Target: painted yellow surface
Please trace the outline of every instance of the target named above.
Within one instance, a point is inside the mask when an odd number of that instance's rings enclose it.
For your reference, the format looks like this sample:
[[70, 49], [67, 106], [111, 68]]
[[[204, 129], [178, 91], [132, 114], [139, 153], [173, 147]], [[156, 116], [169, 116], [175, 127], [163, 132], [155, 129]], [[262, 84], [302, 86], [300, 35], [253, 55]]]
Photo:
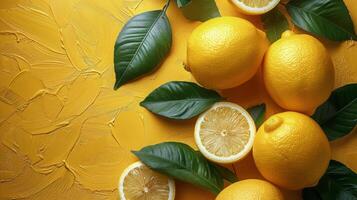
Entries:
[[[122, 170], [137, 159], [129, 152], [147, 145], [165, 141], [180, 141], [193, 145], [193, 130], [194, 120], [176, 122], [158, 117], [141, 108], [138, 104], [151, 90], [170, 80], [182, 80], [193, 81], [191, 75], [183, 69], [182, 63], [186, 60], [186, 40], [192, 30], [200, 22], [191, 22], [185, 19], [173, 3], [167, 12], [173, 28], [173, 45], [170, 55], [156, 72], [139, 80], [125, 85], [114, 92], [113, 48], [118, 32], [127, 19], [134, 14], [148, 10], [161, 8], [165, 4], [163, 0], [68, 0], [1, 0], [0, 9], [0, 199], [118, 199], [117, 183]], [[336, 72], [336, 87], [353, 82], [357, 82], [357, 43], [350, 41], [335, 43], [325, 41], [334, 61]], [[262, 84], [260, 72], [252, 80], [237, 88], [221, 92], [230, 100], [246, 107], [263, 102], [267, 103], [268, 115], [282, 111], [267, 95]], [[356, 131], [347, 137], [332, 143], [333, 158], [342, 161], [357, 172], [357, 140]], [[177, 183], [177, 200], [201, 200], [215, 199], [212, 195], [202, 190], [183, 183]], [[235, 170], [240, 178], [261, 178], [255, 167], [251, 155], [234, 166]], [[216, 0], [222, 15], [244, 17], [262, 28], [258, 17], [250, 17], [239, 14], [227, 0]], [[347, 5], [357, 25], [357, 4], [352, 0], [346, 0]], [[284, 192], [289, 199], [299, 199], [299, 192]]]

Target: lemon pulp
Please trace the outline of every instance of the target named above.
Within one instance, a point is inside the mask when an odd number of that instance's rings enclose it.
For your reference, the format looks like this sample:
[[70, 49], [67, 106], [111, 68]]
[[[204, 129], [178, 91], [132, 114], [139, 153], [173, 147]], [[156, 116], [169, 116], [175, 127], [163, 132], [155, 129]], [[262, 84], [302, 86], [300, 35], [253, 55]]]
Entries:
[[276, 7], [280, 0], [231, 0], [236, 7], [242, 12], [246, 14], [254, 15], [258, 15], [266, 13]]
[[219, 156], [227, 157], [231, 155], [236, 154], [243, 150], [244, 146], [248, 142], [250, 134], [249, 129], [249, 125], [247, 121], [241, 113], [235, 110], [230, 109], [226, 107], [219, 107], [214, 109], [207, 113], [201, 125], [200, 137], [204, 146], [212, 153]]
[[267, 5], [272, 1], [270, 0], [238, 0], [240, 1], [246, 5], [250, 7], [263, 7]]
[[255, 127], [254, 122], [246, 111], [241, 107], [235, 104], [226, 102], [222, 102], [216, 104], [210, 109], [201, 115], [196, 123], [195, 132], [195, 137], [196, 143], [203, 155], [213, 161], [221, 163], [230, 163], [235, 161], [246, 155], [251, 150], [255, 132]]
[[136, 162], [130, 166], [124, 171], [119, 184], [119, 192], [122, 200], [170, 200], [174, 199], [174, 184], [172, 180], [165, 176], [155, 172], [140, 162]]

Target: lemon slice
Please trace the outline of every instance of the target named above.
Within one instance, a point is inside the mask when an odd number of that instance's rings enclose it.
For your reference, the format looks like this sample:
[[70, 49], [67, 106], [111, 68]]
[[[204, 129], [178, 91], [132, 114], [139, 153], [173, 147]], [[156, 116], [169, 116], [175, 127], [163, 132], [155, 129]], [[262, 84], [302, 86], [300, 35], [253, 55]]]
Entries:
[[252, 147], [254, 140], [256, 129], [253, 119], [246, 110], [237, 104], [226, 102], [220, 102], [215, 104], [208, 110], [199, 116], [195, 126], [195, 141], [202, 154], [209, 160], [219, 163], [232, 163], [239, 160], [249, 153]]
[[243, 13], [252, 15], [256, 15], [263, 14], [271, 10], [278, 4], [280, 0], [231, 0]]
[[120, 178], [119, 185], [119, 195], [121, 200], [173, 200], [175, 196], [175, 185], [173, 180], [152, 170], [139, 161], [132, 164], [124, 170]]

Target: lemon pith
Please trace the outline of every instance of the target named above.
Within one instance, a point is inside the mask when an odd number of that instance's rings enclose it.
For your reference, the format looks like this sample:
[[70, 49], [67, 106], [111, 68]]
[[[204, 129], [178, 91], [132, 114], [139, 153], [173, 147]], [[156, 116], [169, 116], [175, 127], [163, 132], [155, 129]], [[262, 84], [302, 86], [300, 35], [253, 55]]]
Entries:
[[240, 159], [246, 155], [250, 150], [254, 141], [255, 129], [254, 121], [246, 111], [241, 107], [235, 104], [227, 102], [221, 102], [213, 105], [211, 109], [202, 114], [197, 120], [195, 128], [195, 140], [198, 147], [204, 156], [215, 162], [224, 163], [231, 163]]
[[267, 42], [265, 33], [255, 28], [255, 26], [248, 21], [237, 17], [218, 17], [207, 21], [195, 28], [188, 39], [187, 50], [187, 67], [197, 81], [199, 83], [205, 87], [215, 89], [226, 89], [235, 87], [249, 80], [256, 72], [260, 66], [265, 52], [267, 48]]
[[134, 163], [125, 169], [120, 179], [119, 184], [119, 193], [121, 200], [173, 200], [175, 195], [175, 186], [173, 180], [165, 176], [153, 171], [142, 163], [139, 161]]
[[258, 130], [253, 147], [253, 155], [256, 166], [262, 175], [268, 180], [275, 184], [287, 189], [296, 190], [313, 186], [317, 183], [327, 168], [331, 156], [330, 147], [327, 138], [322, 130], [316, 122], [308, 116], [295, 112], [284, 112], [272, 116], [267, 120], [263, 124]]
[[282, 194], [280, 190], [276, 187], [270, 183], [266, 181], [255, 179], [247, 179], [234, 183], [226, 188], [217, 196], [216, 200], [282, 200], [284, 199]]

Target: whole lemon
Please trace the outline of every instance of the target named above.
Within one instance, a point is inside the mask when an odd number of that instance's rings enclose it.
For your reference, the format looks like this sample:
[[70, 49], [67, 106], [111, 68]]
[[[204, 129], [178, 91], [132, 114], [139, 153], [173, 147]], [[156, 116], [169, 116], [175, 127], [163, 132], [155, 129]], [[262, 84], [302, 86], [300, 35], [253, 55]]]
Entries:
[[194, 29], [188, 40], [187, 53], [187, 64], [186, 69], [191, 72], [194, 77], [199, 83], [205, 87], [213, 89], [226, 89], [238, 86], [251, 78], [257, 71], [262, 61], [265, 52], [267, 48], [267, 42], [265, 33], [259, 30], [250, 22], [240, 18], [234, 17], [220, 17], [206, 21]]
[[295, 112], [283, 112], [272, 116], [259, 128], [253, 146], [253, 155], [256, 166], [262, 175], [268, 180], [277, 185], [290, 190], [296, 190], [316, 185], [328, 166], [331, 154], [328, 140], [321, 128], [313, 119], [303, 114]]
[[334, 85], [334, 70], [332, 61], [327, 51], [321, 42], [310, 35], [302, 34], [295, 34], [291, 31], [287, 31], [282, 34], [282, 38], [277, 41], [270, 46], [265, 56], [263, 72], [265, 86], [268, 92], [275, 102], [285, 109], [310, 114], [329, 97]]
[[216, 198], [216, 200], [282, 200], [284, 199], [282, 194], [279, 189], [270, 183], [266, 181], [255, 179], [246, 179], [232, 184], [223, 190]]

